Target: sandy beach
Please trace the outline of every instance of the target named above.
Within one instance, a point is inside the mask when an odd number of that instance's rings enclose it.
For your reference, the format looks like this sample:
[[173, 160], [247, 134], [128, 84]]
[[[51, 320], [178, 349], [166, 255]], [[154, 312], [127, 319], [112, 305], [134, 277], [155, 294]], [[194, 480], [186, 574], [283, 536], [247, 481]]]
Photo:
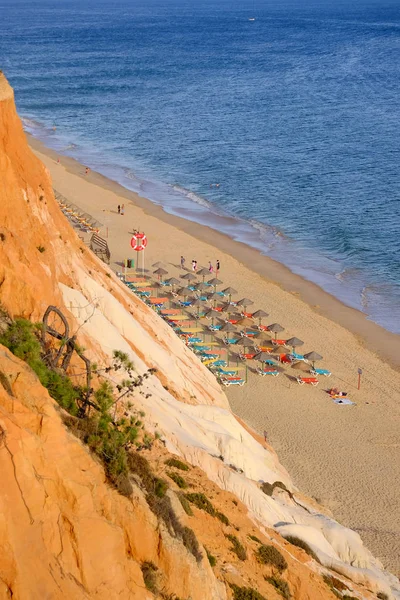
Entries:
[[[180, 277], [179, 262], [182, 253], [188, 266], [193, 258], [203, 267], [219, 259], [221, 264], [219, 276], [225, 287], [232, 286], [238, 290], [237, 299], [247, 296], [253, 300], [252, 310], [262, 309], [269, 313], [266, 323], [278, 322], [285, 327], [282, 338], [298, 337], [305, 342], [300, 352], [316, 351], [325, 357], [320, 366], [333, 372], [330, 378], [321, 377], [319, 387], [299, 386], [293, 377], [301, 373], [297, 368], [288, 368], [278, 377], [261, 377], [249, 371], [248, 382], [243, 388], [228, 388], [227, 393], [233, 411], [259, 433], [267, 431], [268, 439], [301, 491], [313, 497], [329, 509], [339, 521], [357, 531], [374, 554], [394, 573], [400, 573], [400, 337], [367, 320], [363, 314], [346, 306], [313, 284], [292, 273], [282, 265], [214, 230], [168, 214], [149, 201], [94, 172], [85, 175], [85, 168], [73, 159], [61, 157], [31, 137], [30, 145], [49, 170], [57, 191], [104, 224], [100, 234], [107, 239], [112, 254], [111, 267], [120, 272], [123, 259], [132, 256], [129, 244], [133, 229], [143, 230], [149, 239], [144, 265], [151, 270], [151, 264], [160, 260], [168, 264], [169, 276]], [[337, 406], [324, 390], [334, 386], [347, 391], [355, 406]], [[361, 390], [357, 389], [357, 370], [363, 368]], [[125, 216], [118, 215], [117, 204], [125, 204]]]

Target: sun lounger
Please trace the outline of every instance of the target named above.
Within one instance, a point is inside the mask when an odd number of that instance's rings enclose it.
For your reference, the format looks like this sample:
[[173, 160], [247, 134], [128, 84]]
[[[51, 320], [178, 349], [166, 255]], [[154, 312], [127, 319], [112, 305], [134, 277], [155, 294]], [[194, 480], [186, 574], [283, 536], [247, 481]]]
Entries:
[[306, 358], [302, 355], [295, 352], [291, 352], [290, 355], [293, 359], [293, 361], [302, 361], [307, 363], [308, 362]]
[[154, 304], [162, 304], [166, 302], [168, 302], [168, 298], [164, 297], [162, 298], [150, 298], [148, 299], [149, 303]]
[[244, 330], [246, 331], [241, 331], [240, 334], [243, 337], [252, 337], [258, 334], [260, 332], [253, 330]]
[[271, 340], [271, 343], [276, 346], [286, 346], [286, 340], [278, 339], [280, 340]]
[[264, 376], [268, 375], [277, 376], [279, 375], [279, 371], [275, 369], [265, 369], [257, 368], [256, 371], [259, 375]]
[[260, 351], [265, 352], [270, 354], [272, 353], [274, 349], [270, 347], [262, 346], [260, 346]]
[[330, 377], [332, 373], [328, 370], [327, 369], [323, 369], [311, 368], [310, 371], [311, 374], [315, 376], [319, 375], [323, 375], [327, 377]]
[[279, 357], [279, 361], [283, 364], [292, 364], [293, 360], [291, 357], [291, 355], [285, 354], [281, 354]]
[[237, 343], [238, 338], [223, 338], [223, 340], [224, 344], [228, 345], [232, 345]]
[[315, 386], [316, 386], [319, 384], [319, 380], [315, 377], [297, 377], [297, 382], [301, 385], [305, 384], [309, 384]]
[[211, 325], [207, 327], [209, 328], [208, 329], [212, 331], [219, 331], [222, 327], [222, 325]]
[[188, 307], [192, 305], [192, 301], [179, 301], [179, 304], [183, 307]]
[[198, 337], [189, 337], [187, 340], [187, 342], [190, 346], [190, 344], [201, 343], [202, 341], [202, 339]]
[[221, 382], [224, 386], [237, 385], [242, 386], [245, 384], [245, 380], [241, 379], [233, 380], [222, 378], [221, 377]]
[[246, 361], [244, 360], [249, 360], [254, 359], [257, 353], [240, 353], [239, 356], [240, 359]]
[[247, 317], [248, 318], [252, 318], [252, 313], [242, 311], [241, 314], [243, 317], [243, 318]]
[[258, 325], [258, 329], [261, 331], [266, 332], [264, 331], [269, 331], [268, 328], [268, 326], [264, 325], [260, 325], [262, 324]]

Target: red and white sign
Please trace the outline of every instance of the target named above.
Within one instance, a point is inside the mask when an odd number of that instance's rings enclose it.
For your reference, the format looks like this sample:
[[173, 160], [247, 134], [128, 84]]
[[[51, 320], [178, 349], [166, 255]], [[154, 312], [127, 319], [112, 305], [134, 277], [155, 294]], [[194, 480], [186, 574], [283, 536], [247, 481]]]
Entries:
[[146, 235], [143, 233], [136, 233], [132, 236], [130, 244], [133, 249], [133, 250], [138, 252], [143, 250], [147, 247], [148, 241]]

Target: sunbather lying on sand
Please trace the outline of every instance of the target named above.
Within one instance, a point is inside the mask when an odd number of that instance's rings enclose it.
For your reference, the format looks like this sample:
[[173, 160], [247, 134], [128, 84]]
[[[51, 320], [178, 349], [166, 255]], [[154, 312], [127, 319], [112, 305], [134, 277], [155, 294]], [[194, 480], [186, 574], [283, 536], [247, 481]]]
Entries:
[[336, 398], [345, 397], [347, 396], [347, 392], [343, 392], [338, 390], [338, 388], [333, 388], [329, 390], [328, 391], [328, 392], [331, 396]]

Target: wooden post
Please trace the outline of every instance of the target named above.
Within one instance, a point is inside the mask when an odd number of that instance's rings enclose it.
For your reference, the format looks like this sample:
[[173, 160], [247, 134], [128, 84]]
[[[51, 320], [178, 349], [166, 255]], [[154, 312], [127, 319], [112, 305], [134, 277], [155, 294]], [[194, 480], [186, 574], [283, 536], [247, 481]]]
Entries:
[[362, 369], [360, 368], [358, 368], [358, 390], [360, 390], [361, 382]]

